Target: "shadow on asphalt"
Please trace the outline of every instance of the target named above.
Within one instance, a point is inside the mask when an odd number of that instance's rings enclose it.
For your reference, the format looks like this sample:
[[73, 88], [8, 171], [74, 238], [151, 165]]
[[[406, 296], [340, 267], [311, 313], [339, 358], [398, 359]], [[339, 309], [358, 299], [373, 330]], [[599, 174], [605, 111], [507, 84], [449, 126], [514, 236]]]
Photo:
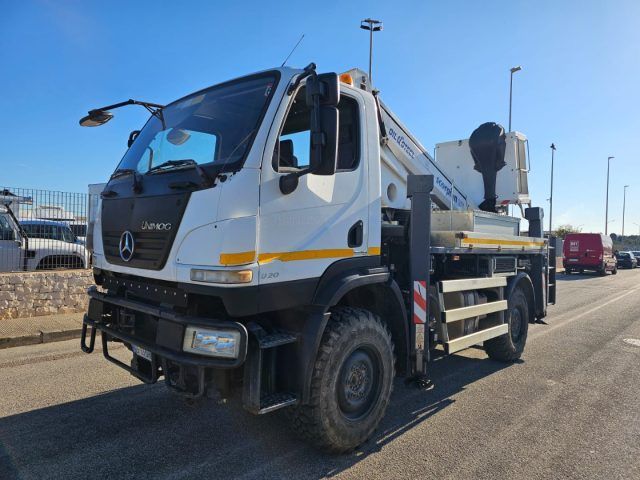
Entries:
[[288, 427], [283, 415], [252, 416], [236, 405], [219, 406], [208, 402], [192, 408], [160, 385], [129, 387], [84, 399], [32, 411], [0, 419], [0, 478], [4, 480], [15, 478], [167, 478], [237, 478], [319, 478], [336, 475], [352, 466], [453, 403], [452, 396], [464, 390], [466, 386], [510, 366], [484, 358], [480, 359], [455, 355], [439, 359], [432, 364], [432, 379], [436, 387], [428, 391], [420, 390], [397, 379], [393, 396], [386, 415], [374, 437], [355, 452], [339, 456], [321, 453], [298, 439]]

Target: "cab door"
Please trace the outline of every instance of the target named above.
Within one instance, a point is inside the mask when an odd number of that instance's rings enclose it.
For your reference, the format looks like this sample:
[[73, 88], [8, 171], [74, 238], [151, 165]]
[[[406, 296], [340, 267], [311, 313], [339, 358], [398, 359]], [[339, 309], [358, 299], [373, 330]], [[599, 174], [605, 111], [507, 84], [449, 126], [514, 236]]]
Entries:
[[342, 259], [368, 255], [367, 223], [368, 219], [367, 163], [364, 159], [365, 146], [364, 103], [358, 90], [343, 91], [338, 105], [339, 117], [338, 158], [336, 173], [330, 176], [307, 174], [300, 177], [298, 185], [292, 193], [284, 194], [279, 187], [280, 178], [288, 173], [299, 171], [309, 165], [310, 151], [310, 110], [305, 101], [305, 91], [303, 86], [292, 96], [283, 119], [274, 123], [263, 159], [261, 184], [258, 250], [258, 259], [260, 266], [260, 284], [319, 278], [329, 265]]
[[22, 247], [21, 240], [16, 228], [6, 213], [0, 213], [0, 272], [16, 271], [21, 269]]

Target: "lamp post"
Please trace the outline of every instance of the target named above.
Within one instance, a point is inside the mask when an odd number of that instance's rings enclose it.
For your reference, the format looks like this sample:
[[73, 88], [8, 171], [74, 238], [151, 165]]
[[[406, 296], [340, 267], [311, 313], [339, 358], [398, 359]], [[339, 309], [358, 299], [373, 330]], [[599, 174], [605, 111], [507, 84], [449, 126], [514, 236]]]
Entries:
[[369, 83], [372, 88], [373, 83], [372, 80], [372, 62], [373, 40], [373, 33], [382, 30], [383, 26], [381, 21], [368, 18], [361, 21], [360, 28], [366, 30], [370, 32], [369, 60], [369, 69], [368, 73], [369, 77]]
[[551, 173], [550, 192], [550, 196], [549, 200], [550, 204], [549, 223], [549, 234], [552, 235], [552, 224], [553, 202], [553, 190], [554, 168], [554, 153], [556, 149], [555, 145], [553, 142], [550, 147], [551, 149]]
[[512, 92], [513, 78], [513, 74], [523, 69], [520, 65], [515, 67], [510, 68], [510, 79], [509, 100], [509, 120], [508, 131], [511, 132], [512, 116]]
[[610, 164], [610, 160], [616, 158], [612, 156], [608, 156], [607, 172], [607, 176], [606, 197], [606, 203], [605, 224], [605, 235], [609, 234], [608, 233], [608, 215], [609, 193], [609, 182]]
[[624, 185], [623, 202], [622, 222], [622, 231], [621, 235], [624, 239], [624, 232], [625, 218], [626, 198], [626, 191], [629, 186], [630, 185]]

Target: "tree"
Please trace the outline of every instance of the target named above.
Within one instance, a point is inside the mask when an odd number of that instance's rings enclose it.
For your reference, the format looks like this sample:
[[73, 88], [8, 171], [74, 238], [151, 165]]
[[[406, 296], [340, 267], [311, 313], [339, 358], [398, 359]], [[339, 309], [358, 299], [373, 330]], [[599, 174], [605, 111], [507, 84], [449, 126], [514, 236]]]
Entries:
[[567, 234], [572, 233], [579, 233], [581, 232], [581, 228], [577, 227], [575, 227], [569, 224], [564, 224], [566, 225], [561, 225], [556, 229], [555, 234], [558, 237], [564, 239]]

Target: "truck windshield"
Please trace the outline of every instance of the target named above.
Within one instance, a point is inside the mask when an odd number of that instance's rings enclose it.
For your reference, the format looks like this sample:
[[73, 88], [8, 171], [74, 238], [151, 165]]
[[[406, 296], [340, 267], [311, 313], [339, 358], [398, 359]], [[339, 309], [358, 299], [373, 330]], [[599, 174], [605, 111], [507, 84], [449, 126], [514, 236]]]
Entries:
[[153, 174], [194, 167], [194, 165], [217, 165], [220, 171], [234, 170], [241, 166], [258, 127], [262, 116], [267, 107], [276, 83], [276, 74], [271, 73], [216, 86], [181, 99], [163, 108], [161, 118], [152, 116], [124, 156], [114, 174], [128, 174], [132, 172]]

